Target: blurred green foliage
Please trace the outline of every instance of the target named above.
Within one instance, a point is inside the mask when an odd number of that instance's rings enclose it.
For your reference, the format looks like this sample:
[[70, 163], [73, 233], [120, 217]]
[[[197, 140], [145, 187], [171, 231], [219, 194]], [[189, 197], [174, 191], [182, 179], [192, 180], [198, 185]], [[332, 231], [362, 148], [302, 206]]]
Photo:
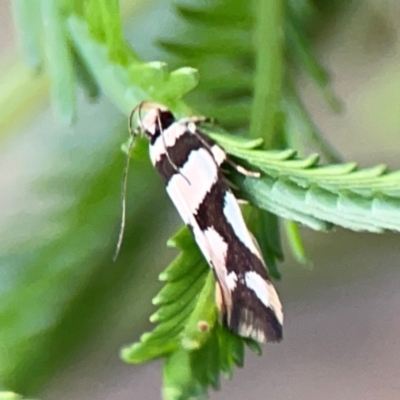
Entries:
[[[121, 255], [114, 266], [111, 261], [118, 231], [120, 183], [123, 160], [120, 145], [127, 134], [123, 118], [103, 99], [94, 107], [82, 98], [81, 90], [91, 102], [102, 95], [126, 115], [140, 100], [155, 100], [167, 105], [179, 116], [191, 114], [195, 108], [205, 115], [217, 118], [223, 126], [236, 133], [248, 133], [253, 139], [248, 141], [219, 133], [209, 132], [233, 157], [263, 173], [262, 180], [244, 179], [232, 176], [241, 197], [248, 198], [254, 207], [249, 214], [249, 222], [257, 235], [272, 275], [279, 277], [276, 261], [283, 259], [277, 215], [289, 219], [286, 232], [298, 259], [304, 262], [306, 258], [294, 220], [317, 230], [327, 230], [334, 224], [356, 230], [381, 231], [385, 229], [400, 230], [400, 181], [398, 172], [388, 173], [384, 166], [359, 171], [354, 163], [340, 164], [340, 158], [315, 128], [296, 89], [296, 71], [303, 69], [315, 83], [331, 107], [338, 110], [339, 105], [329, 86], [329, 76], [316, 60], [308, 36], [310, 24], [317, 25], [323, 18], [313, 2], [305, 0], [254, 0], [179, 1], [172, 6], [161, 3], [158, 15], [168, 12], [170, 22], [157, 24], [157, 12], [144, 4], [123, 8], [124, 19], [134, 13], [133, 23], [148, 30], [135, 29], [132, 42], [145, 53], [139, 56], [124, 39], [118, 0], [41, 0], [34, 3], [29, 0], [13, 0], [14, 14], [26, 60], [33, 69], [48, 74], [52, 103], [59, 122], [66, 124], [77, 121], [73, 129], [58, 129], [47, 114], [29, 128], [29, 134], [3, 135], [3, 149], [18, 155], [13, 162], [25, 172], [18, 182], [20, 201], [9, 192], [7, 199], [12, 215], [4, 212], [0, 250], [0, 386], [25, 394], [37, 393], [63, 363], [86, 341], [108, 328], [107, 323], [115, 317], [127, 321], [123, 327], [127, 339], [131, 329], [139, 334], [140, 327], [133, 327], [147, 314], [142, 276], [150, 263], [157, 237], [169, 229], [166, 198], [161, 185], [143, 154], [144, 142], [140, 142], [134, 153], [131, 167], [127, 231]], [[212, 277], [190, 236], [184, 231], [169, 242], [183, 251], [160, 278], [166, 283], [154, 302], [160, 307], [150, 320], [159, 324], [152, 332], [143, 335], [138, 343], [124, 349], [123, 358], [129, 362], [142, 362], [155, 357], [165, 357], [163, 394], [166, 399], [182, 399], [205, 393], [209, 387], [218, 388], [220, 371], [230, 376], [235, 365], [242, 366], [245, 343], [257, 351], [257, 346], [234, 335], [216, 322]], [[2, 91], [0, 104], [13, 103], [0, 117], [0, 126], [4, 134], [26, 104], [32, 109], [43, 91], [27, 78], [26, 71], [9, 69], [8, 90]], [[332, 165], [318, 165], [318, 156], [301, 157], [310, 146]], [[156, 37], [165, 53], [143, 45]], [[195, 264], [199, 275], [175, 273], [192, 269]], [[147, 62], [152, 51], [162, 59]], [[205, 332], [198, 328], [198, 321], [207, 322]], [[186, 307], [182, 307], [182, 298], [187, 299]], [[189, 92], [186, 103], [181, 98]], [[288, 148], [295, 145], [297, 152]]]

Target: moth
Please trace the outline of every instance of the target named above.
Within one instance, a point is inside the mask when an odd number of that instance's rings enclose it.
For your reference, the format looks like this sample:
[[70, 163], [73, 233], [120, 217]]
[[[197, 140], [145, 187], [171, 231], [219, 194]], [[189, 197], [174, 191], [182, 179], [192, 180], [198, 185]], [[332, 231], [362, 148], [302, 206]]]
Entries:
[[[216, 300], [222, 321], [234, 332], [243, 337], [251, 338], [261, 343], [281, 341], [282, 337], [283, 314], [281, 304], [277, 293], [269, 278], [266, 267], [258, 245], [246, 225], [238, 203], [220, 167], [227, 162], [243, 175], [258, 176], [258, 174], [248, 171], [228, 158], [224, 150], [199, 130], [199, 123], [205, 119], [200, 117], [176, 119], [170, 110], [162, 105], [143, 101], [132, 113], [138, 112], [138, 130], [134, 133], [142, 133], [150, 140], [149, 150], [152, 163], [163, 179], [168, 194], [185, 224], [189, 227], [199, 248], [213, 271], [216, 279]], [[142, 119], [141, 113], [146, 112]]]

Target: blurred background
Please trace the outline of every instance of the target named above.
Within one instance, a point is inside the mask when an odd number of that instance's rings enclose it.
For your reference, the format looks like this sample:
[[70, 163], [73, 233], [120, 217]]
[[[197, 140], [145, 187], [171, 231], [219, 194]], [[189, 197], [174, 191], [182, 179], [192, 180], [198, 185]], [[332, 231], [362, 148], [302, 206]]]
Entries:
[[[155, 362], [142, 366], [125, 365], [119, 358], [119, 348], [138, 339], [141, 332], [149, 328], [148, 316], [152, 313], [151, 299], [159, 289], [158, 274], [176, 254], [163, 244], [181, 223], [167, 199], [160, 181], [145, 158], [134, 161], [131, 166], [128, 200], [129, 217], [126, 237], [118, 263], [111, 262], [119, 230], [121, 177], [124, 161], [119, 145], [127, 139], [126, 118], [104, 98], [92, 103], [78, 93], [78, 115], [75, 125], [66, 127], [50, 109], [47, 77], [29, 69], [22, 58], [12, 20], [11, 0], [0, 0], [0, 347], [0, 368], [10, 389], [45, 400], [90, 399], [108, 400], [159, 399], [161, 383], [161, 363]], [[355, 233], [340, 229], [324, 234], [304, 229], [303, 236], [313, 270], [300, 266], [286, 253], [286, 261], [281, 265], [282, 281], [277, 283], [285, 310], [284, 342], [266, 346], [262, 358], [248, 353], [244, 369], [236, 371], [232, 381], [223, 383], [223, 391], [209, 395], [211, 399], [329, 399], [398, 400], [400, 396], [400, 236], [390, 233], [379, 235]], [[315, 25], [312, 34], [319, 59], [332, 75], [333, 88], [345, 106], [340, 116], [330, 113], [313, 85], [299, 73], [298, 79], [304, 98], [316, 124], [346, 159], [368, 166], [384, 163], [399, 170], [400, 128], [400, 3], [395, 0], [355, 0], [351, 2], [321, 2], [323, 22]], [[149, 60], [166, 58], [154, 41], [172, 28], [173, 14], [168, 1], [137, 2], [125, 0], [120, 3], [124, 11], [126, 36], [142, 58]]]

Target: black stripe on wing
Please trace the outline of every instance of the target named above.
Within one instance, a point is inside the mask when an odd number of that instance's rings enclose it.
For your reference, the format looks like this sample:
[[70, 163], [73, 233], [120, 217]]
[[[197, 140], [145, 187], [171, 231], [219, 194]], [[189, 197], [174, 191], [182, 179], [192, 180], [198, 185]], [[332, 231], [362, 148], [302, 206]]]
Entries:
[[[223, 284], [221, 284], [221, 291], [222, 297], [229, 295], [232, 299], [225, 299], [222, 311], [226, 313], [223, 318], [232, 330], [242, 336], [249, 337], [261, 342], [270, 341], [278, 341], [282, 339], [282, 326], [272, 308], [268, 307], [260, 300], [255, 292], [246, 286], [246, 272], [252, 271], [258, 275], [265, 284], [266, 292], [270, 288], [271, 292], [265, 294], [265, 298], [277, 298], [275, 290], [269, 282], [268, 274], [262, 260], [242, 243], [235, 233], [231, 225], [227, 220], [224, 214], [224, 198], [229, 189], [221, 176], [207, 194], [195, 215], [196, 220], [201, 230], [206, 231], [208, 227], [213, 227], [228, 245], [225, 267], [228, 273], [234, 272], [236, 276], [236, 287], [228, 294], [223, 291]], [[227, 304], [231, 304], [231, 309], [227, 309]]]
[[[187, 129], [183, 135], [179, 137], [174, 145], [165, 149], [168, 155], [165, 152], [155, 166], [157, 170], [162, 176], [166, 184], [169, 180], [177, 171], [175, 167], [179, 170], [186, 164], [191, 152], [203, 148], [208, 151], [211, 146], [215, 144], [212, 140], [199, 131], [194, 134]], [[201, 168], [200, 164], [199, 168]]]
[[[234, 332], [242, 336], [251, 338], [259, 342], [277, 342], [282, 340], [282, 325], [278, 319], [273, 309], [264, 305], [257, 296], [256, 293], [247, 287], [239, 277], [236, 288], [232, 292], [232, 307], [230, 319], [227, 324]], [[275, 290], [271, 285], [271, 290]]]

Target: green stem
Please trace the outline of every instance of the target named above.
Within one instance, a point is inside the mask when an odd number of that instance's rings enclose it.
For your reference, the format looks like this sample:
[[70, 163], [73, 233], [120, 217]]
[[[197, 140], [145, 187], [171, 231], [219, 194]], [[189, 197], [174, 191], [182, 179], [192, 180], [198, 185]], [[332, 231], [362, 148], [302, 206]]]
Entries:
[[250, 137], [263, 137], [267, 148], [273, 148], [276, 141], [277, 116], [280, 109], [283, 56], [283, 44], [284, 0], [256, 0], [255, 52], [257, 56], [254, 89], [254, 97], [252, 109]]
[[[254, 138], [263, 138], [265, 147], [269, 149], [277, 146], [282, 141], [283, 129], [277, 130], [282, 88], [283, 46], [284, 0], [255, 0], [256, 4], [255, 15], [256, 20], [255, 31], [255, 43], [256, 65], [254, 85], [254, 95], [252, 108], [250, 136]], [[272, 249], [271, 243], [281, 243], [278, 229], [271, 229], [271, 224], [263, 230], [263, 234], [258, 237], [262, 247]], [[279, 277], [279, 272], [275, 269], [276, 255], [271, 251], [267, 252], [269, 256], [269, 265], [272, 269], [271, 273]], [[277, 217], [270, 215], [270, 222], [274, 221], [273, 226], [277, 226]], [[259, 209], [258, 211], [260, 220], [265, 217]]]

